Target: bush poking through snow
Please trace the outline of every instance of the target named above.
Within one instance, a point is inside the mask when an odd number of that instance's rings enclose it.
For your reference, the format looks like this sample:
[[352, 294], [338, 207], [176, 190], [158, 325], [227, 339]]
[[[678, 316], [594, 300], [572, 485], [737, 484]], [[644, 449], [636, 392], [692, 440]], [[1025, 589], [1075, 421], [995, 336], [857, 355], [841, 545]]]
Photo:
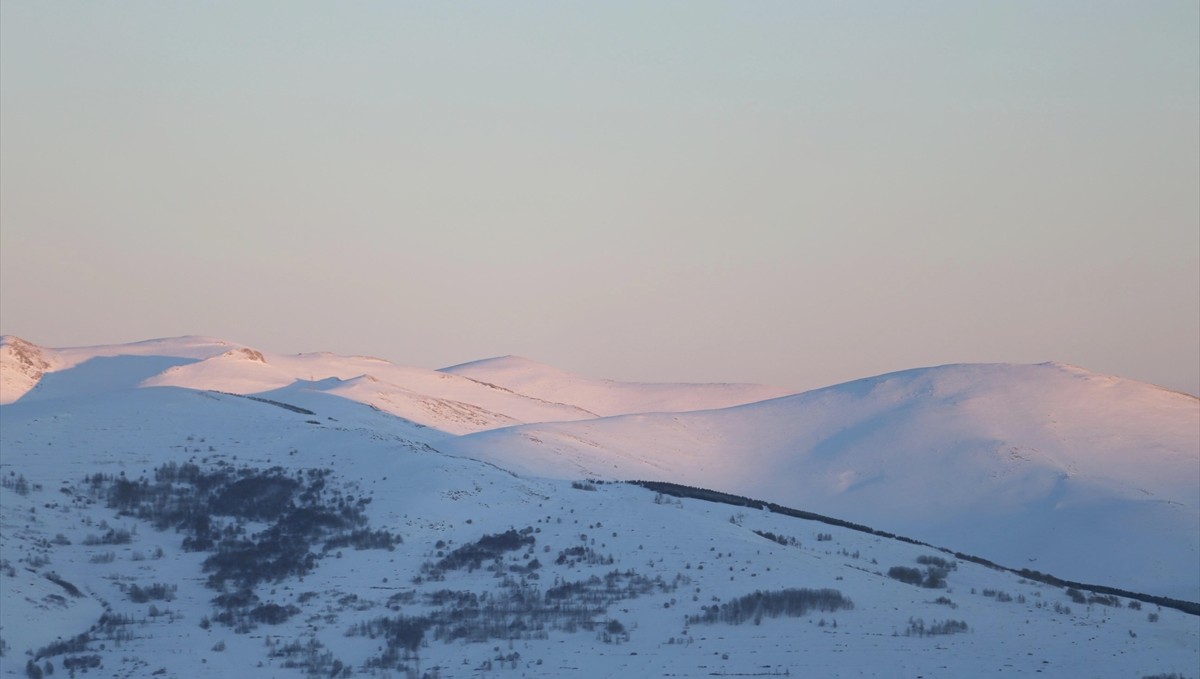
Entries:
[[[895, 566], [889, 569], [888, 576], [905, 583], [933, 589], [938, 589], [946, 587], [946, 580], [950, 569], [956, 567], [956, 564], [932, 557], [920, 557], [917, 562], [932, 564], [925, 567], [924, 572], [920, 569], [911, 567]], [[923, 562], [922, 559], [935, 560], [945, 565], [934, 565], [930, 562]]]
[[910, 618], [905, 636], [915, 636], [922, 637], [954, 634], [967, 632], [970, 628], [965, 621], [957, 620], [935, 621], [928, 625], [920, 618]]
[[909, 584], [918, 585], [924, 580], [923, 576], [920, 570], [916, 568], [899, 566], [894, 566], [888, 570], [888, 576], [893, 579]]
[[687, 616], [687, 624], [710, 624], [721, 623], [737, 625], [752, 620], [758, 623], [764, 617], [800, 617], [814, 610], [829, 612], [853, 608], [853, 602], [834, 589], [822, 589], [818, 590], [789, 588], [784, 590], [764, 592], [760, 590], [723, 604], [703, 607], [702, 614]]
[[131, 601], [135, 603], [147, 603], [152, 600], [172, 601], [178, 586], [155, 583], [144, 588], [135, 584], [130, 586], [127, 593]]
[[952, 560], [948, 560], [940, 557], [928, 555], [923, 555], [916, 559], [917, 563], [926, 566], [934, 566], [948, 571], [957, 569], [957, 562]]
[[483, 536], [476, 541], [458, 548], [448, 554], [436, 564], [423, 566], [423, 570], [432, 574], [452, 570], [465, 569], [472, 571], [481, 567], [483, 561], [492, 561], [506, 553], [534, 545], [533, 529], [528, 527], [519, 531], [511, 529], [503, 533]]

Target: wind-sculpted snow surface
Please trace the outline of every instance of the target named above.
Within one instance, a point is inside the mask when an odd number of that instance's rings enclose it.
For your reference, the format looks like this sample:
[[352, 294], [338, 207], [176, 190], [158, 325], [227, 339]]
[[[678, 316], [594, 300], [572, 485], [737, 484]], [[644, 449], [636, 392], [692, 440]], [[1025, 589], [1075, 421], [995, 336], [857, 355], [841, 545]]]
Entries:
[[601, 416], [654, 412], [679, 412], [727, 407], [783, 396], [792, 392], [780, 388], [751, 384], [638, 383], [591, 379], [516, 356], [504, 356], [443, 368], [441, 372], [467, 377], [548, 401], [571, 404]]

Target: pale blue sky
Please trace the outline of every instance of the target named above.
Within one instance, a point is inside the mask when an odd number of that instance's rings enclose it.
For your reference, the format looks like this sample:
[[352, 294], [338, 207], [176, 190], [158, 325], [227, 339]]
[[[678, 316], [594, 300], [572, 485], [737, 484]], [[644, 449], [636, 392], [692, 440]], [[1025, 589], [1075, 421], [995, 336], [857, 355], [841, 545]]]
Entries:
[[272, 350], [365, 353], [428, 368], [512, 352], [593, 376], [648, 380], [755, 381], [805, 389], [891, 370], [961, 361], [1063, 361], [1195, 393], [1200, 390], [1200, 8], [1198, 2], [968, 2], [242, 3], [48, 3], [4, 0], [0, 10], [0, 330], [53, 346], [125, 341], [188, 333], [214, 335]]

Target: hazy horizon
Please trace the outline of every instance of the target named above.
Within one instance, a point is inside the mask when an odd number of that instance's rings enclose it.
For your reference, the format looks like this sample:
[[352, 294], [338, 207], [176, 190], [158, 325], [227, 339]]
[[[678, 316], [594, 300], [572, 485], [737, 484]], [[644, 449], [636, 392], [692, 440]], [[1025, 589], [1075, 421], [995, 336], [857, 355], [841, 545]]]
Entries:
[[1068, 363], [1193, 394], [1200, 392], [1200, 10], [1195, 2], [958, 4], [733, 3], [446, 5], [274, 3], [51, 5], [15, 0], [0, 6], [0, 331], [54, 348], [199, 333], [282, 353], [332, 351], [433, 368], [512, 353], [588, 376], [627, 380], [755, 382], [802, 390], [908, 368], [961, 362]]

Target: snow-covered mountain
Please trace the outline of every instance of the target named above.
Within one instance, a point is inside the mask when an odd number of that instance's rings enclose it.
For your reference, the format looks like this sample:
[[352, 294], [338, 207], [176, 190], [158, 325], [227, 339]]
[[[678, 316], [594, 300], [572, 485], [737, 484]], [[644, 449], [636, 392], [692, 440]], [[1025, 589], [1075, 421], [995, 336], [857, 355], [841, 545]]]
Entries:
[[[867, 504], [871, 486], [897, 485], [904, 520], [936, 519], [941, 500], [1004, 543], [1010, 526], [960, 485], [1019, 511], [1041, 487], [1051, 458], [1068, 473], [1059, 502], [1096, 499], [1140, 532], [1174, 529], [1169, 515], [1130, 511], [1128, 487], [1164, 495], [1186, 491], [1189, 453], [1177, 395], [1063, 366], [960, 366], [891, 375], [814, 392], [710, 411], [584, 419], [604, 398], [563, 389], [523, 393], [519, 383], [402, 367], [375, 359], [314, 354], [288, 357], [218, 340], [186, 338], [103, 348], [53, 350], [6, 338], [0, 361], [6, 404], [0, 416], [0, 677], [75, 670], [122, 677], [270, 676], [592, 677], [659, 676], [1135, 676], [1193, 673], [1200, 664], [1200, 617], [1123, 594], [1071, 590], [984, 566], [936, 549], [771, 511], [666, 494], [633, 485], [584, 482], [578, 466], [549, 464], [567, 449], [593, 478], [679, 467], [674, 481], [748, 494], [734, 483], [763, 480], [742, 467], [773, 460], [782, 488], [803, 483], [799, 466], [818, 479], [837, 479], [835, 457], [879, 475], [877, 482], [843, 486]], [[1174, 567], [1138, 553], [1125, 533], [1099, 535], [1105, 549], [1080, 552], [1087, 558], [1123, 557], [1138, 572]], [[986, 464], [972, 444], [987, 420], [989, 436], [1011, 445]], [[745, 450], [723, 477], [686, 477], [687, 466], [708, 475], [721, 451]], [[706, 388], [680, 387], [660, 404], [678, 406]], [[942, 487], [931, 490], [903, 474], [921, 467]], [[1147, 452], [1136, 465], [1118, 454], [1120, 441]], [[833, 427], [833, 412], [850, 422], [878, 422], [854, 432]], [[929, 455], [921, 444], [954, 439], [967, 443]], [[1010, 562], [1004, 565], [1069, 576], [1039, 562]], [[801, 496], [782, 504], [834, 514]], [[1154, 421], [1134, 427], [1124, 402]], [[631, 447], [635, 422], [644, 425], [642, 449]], [[1035, 415], [1053, 404], [1053, 429]], [[1014, 481], [1008, 496], [999, 493], [1005, 469]], [[465, 435], [515, 421], [538, 423]], [[640, 397], [605, 397], [619, 409]], [[766, 456], [794, 445], [794, 460]], [[869, 454], [876, 445], [897, 451], [889, 457]]]
[[561, 477], [638, 478], [668, 480], [714, 488], [810, 509], [971, 551], [1005, 563], [1020, 563], [1090, 582], [1107, 582], [1192, 600], [1200, 599], [1200, 403], [1194, 397], [1061, 364], [1033, 365], [952, 365], [890, 374], [739, 407], [693, 413], [632, 415], [571, 423], [535, 424], [487, 432], [446, 442], [444, 449], [523, 472]]

